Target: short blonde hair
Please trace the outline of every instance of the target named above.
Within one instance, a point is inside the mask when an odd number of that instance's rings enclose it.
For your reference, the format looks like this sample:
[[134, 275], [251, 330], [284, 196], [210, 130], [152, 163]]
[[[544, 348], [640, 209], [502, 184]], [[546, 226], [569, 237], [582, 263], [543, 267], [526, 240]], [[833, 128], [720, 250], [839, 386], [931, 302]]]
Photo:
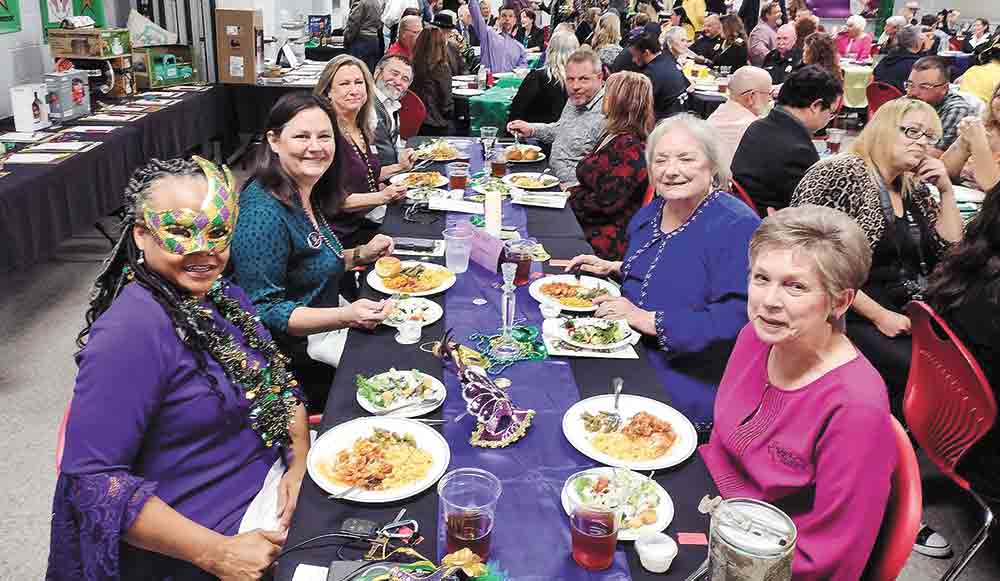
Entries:
[[[879, 169], [888, 167], [891, 162], [890, 156], [894, 148], [893, 145], [899, 134], [903, 119], [910, 113], [919, 113], [925, 118], [928, 128], [939, 136], [943, 133], [940, 119], [935, 110], [928, 104], [922, 101], [905, 97], [901, 97], [886, 103], [879, 108], [858, 137], [850, 146], [850, 151], [863, 159], [872, 175], [878, 179]], [[901, 194], [905, 196], [915, 190], [920, 180], [911, 172], [903, 173]]]
[[844, 291], [860, 289], [867, 280], [872, 258], [872, 250], [863, 231], [856, 221], [843, 212], [832, 208], [810, 204], [781, 209], [765, 218], [751, 238], [749, 246], [749, 256], [751, 267], [762, 253], [777, 249], [803, 252], [813, 260], [825, 291], [832, 300]]
[[620, 43], [621, 39], [621, 25], [619, 16], [612, 12], [604, 14], [599, 20], [596, 31], [593, 38], [593, 47], [597, 49], [607, 45], [616, 45]]
[[681, 113], [667, 118], [657, 124], [647, 139], [645, 155], [648, 168], [652, 168], [657, 144], [667, 133], [679, 129], [685, 130], [692, 135], [711, 166], [713, 177], [713, 189], [728, 189], [731, 177], [731, 173], [728, 165], [724, 160], [723, 153], [715, 130], [704, 120], [688, 113]]

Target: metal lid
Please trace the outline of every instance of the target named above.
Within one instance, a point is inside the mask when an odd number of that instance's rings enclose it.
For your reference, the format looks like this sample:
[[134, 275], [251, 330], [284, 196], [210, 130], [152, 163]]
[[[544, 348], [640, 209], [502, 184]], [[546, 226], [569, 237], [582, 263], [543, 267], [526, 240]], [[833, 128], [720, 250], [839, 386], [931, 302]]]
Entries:
[[797, 534], [794, 523], [783, 511], [768, 503], [754, 499], [736, 498], [725, 501], [718, 511], [713, 513], [712, 524], [713, 532], [726, 542], [746, 552], [763, 557], [775, 557], [786, 553], [794, 546]]

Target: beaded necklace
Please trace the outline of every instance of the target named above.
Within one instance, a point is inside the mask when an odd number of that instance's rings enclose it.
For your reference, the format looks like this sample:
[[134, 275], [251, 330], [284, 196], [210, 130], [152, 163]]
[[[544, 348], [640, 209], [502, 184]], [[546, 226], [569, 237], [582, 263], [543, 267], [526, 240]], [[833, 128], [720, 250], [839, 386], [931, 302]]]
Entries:
[[[307, 236], [307, 242], [310, 247], [316, 250], [320, 249], [324, 244], [330, 249], [338, 259], [342, 259], [344, 254], [342, 243], [330, 227], [323, 213], [319, 209], [313, 206], [313, 215], [317, 218], [318, 225], [314, 226], [313, 222], [309, 220], [307, 215], [307, 220], [313, 229]], [[329, 232], [330, 238], [326, 237]]]
[[215, 283], [206, 295], [222, 316], [240, 331], [247, 347], [262, 354], [267, 361], [262, 367], [258, 361], [251, 362], [246, 350], [238, 343], [233, 334], [219, 328], [212, 315], [212, 310], [205, 307], [199, 300], [192, 297], [184, 300], [178, 307], [193, 318], [205, 320], [211, 329], [206, 338], [210, 355], [220, 364], [226, 375], [243, 393], [244, 397], [252, 402], [248, 415], [252, 428], [261, 438], [266, 446], [287, 445], [291, 441], [289, 429], [294, 422], [295, 407], [302, 399], [297, 382], [287, 367], [289, 360], [272, 339], [264, 340], [258, 332], [259, 318], [246, 311], [238, 301], [227, 293], [229, 284], [220, 280]]
[[[357, 144], [352, 137], [351, 142], [353, 147], [365, 164], [368, 184], [369, 186], [369, 192], [378, 192], [377, 183], [373, 169], [369, 161], [368, 154], [360, 147]], [[367, 140], [364, 141], [367, 148]]]

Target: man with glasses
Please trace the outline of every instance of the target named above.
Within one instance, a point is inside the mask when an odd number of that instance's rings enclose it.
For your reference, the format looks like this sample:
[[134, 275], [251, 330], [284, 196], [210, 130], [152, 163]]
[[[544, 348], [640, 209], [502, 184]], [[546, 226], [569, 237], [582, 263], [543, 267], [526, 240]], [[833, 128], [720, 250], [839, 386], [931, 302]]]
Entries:
[[770, 75], [763, 69], [751, 66], [740, 67], [730, 78], [729, 89], [730, 98], [716, 109], [706, 121], [715, 129], [718, 141], [723, 145], [724, 165], [730, 166], [735, 152], [748, 127], [765, 113], [771, 102], [772, 81]]
[[936, 56], [928, 56], [916, 61], [904, 86], [908, 97], [926, 102], [936, 110], [942, 125], [942, 135], [939, 141], [928, 150], [928, 154], [939, 158], [958, 137], [958, 128], [961, 120], [972, 114], [972, 108], [967, 100], [950, 89], [950, 75], [949, 66], [943, 58]]
[[765, 57], [762, 68], [770, 74], [771, 79], [774, 84], [782, 84], [786, 76], [799, 67], [802, 60], [802, 51], [797, 48], [797, 36], [794, 24], [790, 23], [780, 26], [777, 32], [777, 46]]
[[806, 171], [820, 159], [812, 142], [813, 134], [828, 125], [842, 105], [843, 83], [826, 69], [815, 65], [807, 65], [788, 76], [779, 93], [776, 106], [766, 117], [753, 122], [746, 131], [737, 148], [731, 167], [734, 180], [743, 187], [755, 203], [762, 217], [766, 217], [768, 209], [781, 209], [788, 206], [792, 195]]
[[905, 26], [895, 34], [896, 46], [890, 50], [883, 59], [878, 62], [873, 72], [874, 80], [893, 85], [902, 92], [905, 91], [904, 85], [909, 76], [914, 64], [922, 57], [921, 53], [923, 41], [921, 30], [919, 26]]

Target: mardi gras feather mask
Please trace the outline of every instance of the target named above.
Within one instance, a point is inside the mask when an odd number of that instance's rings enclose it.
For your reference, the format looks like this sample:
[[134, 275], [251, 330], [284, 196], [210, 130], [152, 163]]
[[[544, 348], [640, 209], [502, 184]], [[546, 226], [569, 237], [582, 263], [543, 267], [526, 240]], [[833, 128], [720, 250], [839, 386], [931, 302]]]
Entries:
[[470, 362], [469, 354], [462, 350], [471, 351], [451, 340], [451, 330], [448, 330], [434, 348], [435, 355], [455, 363], [462, 386], [462, 395], [466, 402], [468, 413], [476, 418], [477, 424], [469, 443], [478, 447], [496, 448], [505, 447], [523, 437], [530, 426], [535, 410], [523, 410], [516, 407], [505, 390], [497, 386], [484, 369]]
[[207, 193], [200, 209], [196, 211], [188, 208], [159, 211], [147, 206], [142, 209], [142, 221], [160, 247], [169, 252], [180, 256], [200, 252], [222, 252], [228, 247], [234, 234], [238, 213], [238, 194], [235, 187], [235, 180], [228, 167], [224, 166], [221, 171], [215, 164], [198, 156], [192, 157], [204, 174], [207, 184]]

